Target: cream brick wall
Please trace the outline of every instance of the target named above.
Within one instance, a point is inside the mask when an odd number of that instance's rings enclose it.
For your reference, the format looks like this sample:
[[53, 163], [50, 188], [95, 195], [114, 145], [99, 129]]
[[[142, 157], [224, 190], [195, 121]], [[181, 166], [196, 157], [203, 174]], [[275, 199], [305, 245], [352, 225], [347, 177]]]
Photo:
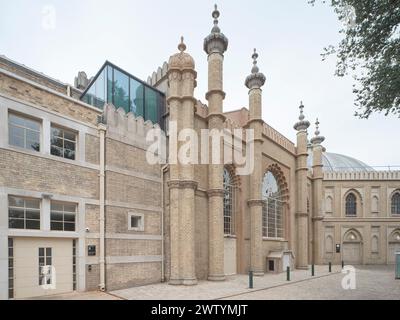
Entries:
[[99, 163], [100, 152], [99, 147], [100, 144], [99, 139], [97, 136], [89, 135], [91, 134], [86, 134], [85, 141], [85, 160], [89, 163], [90, 163], [98, 165]]
[[91, 169], [41, 157], [39, 156], [8, 150], [0, 149], [0, 166], [2, 173], [0, 176], [0, 185], [15, 188], [51, 193], [96, 199], [98, 199], [99, 186], [98, 185], [98, 171]]
[[142, 240], [110, 239], [106, 239], [106, 256], [144, 256], [149, 255], [149, 256], [153, 255], [154, 256], [161, 255], [161, 241], [157, 240]]
[[161, 263], [157, 262], [149, 262], [147, 263], [135, 263], [113, 264], [107, 264], [106, 269], [107, 275], [106, 279], [106, 283], [108, 290], [115, 290], [148, 284], [160, 282], [161, 280]]

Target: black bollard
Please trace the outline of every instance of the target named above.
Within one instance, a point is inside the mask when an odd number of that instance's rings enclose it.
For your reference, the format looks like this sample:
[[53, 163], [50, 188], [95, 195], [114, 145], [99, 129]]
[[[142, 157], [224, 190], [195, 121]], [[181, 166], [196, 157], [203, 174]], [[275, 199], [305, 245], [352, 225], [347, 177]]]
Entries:
[[333, 272], [332, 271], [332, 265], [330, 261], [329, 263], [329, 273]]
[[287, 270], [287, 281], [290, 281], [290, 268], [288, 265], [286, 272]]
[[344, 261], [342, 259], [342, 270], [344, 267]]
[[253, 289], [253, 271], [249, 271], [249, 288], [252, 289]]
[[315, 276], [315, 267], [313, 263], [311, 267], [311, 272], [312, 276]]

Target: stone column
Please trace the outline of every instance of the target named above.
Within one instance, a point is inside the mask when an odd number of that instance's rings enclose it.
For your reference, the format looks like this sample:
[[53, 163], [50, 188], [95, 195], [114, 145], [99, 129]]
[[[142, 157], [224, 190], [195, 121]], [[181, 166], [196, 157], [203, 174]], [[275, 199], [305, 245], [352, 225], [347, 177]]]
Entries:
[[[218, 163], [212, 163], [212, 142], [210, 145], [208, 173], [209, 179], [208, 183], [209, 223], [209, 264], [208, 279], [212, 281], [220, 281], [225, 279], [224, 270], [224, 236], [223, 213], [223, 197], [224, 193], [223, 186], [223, 160], [221, 156], [223, 151], [221, 138], [220, 143], [220, 158]], [[208, 91], [206, 95], [209, 110], [208, 119], [208, 127], [210, 131], [215, 130], [222, 131], [225, 118], [223, 115], [223, 101], [225, 97], [223, 90], [223, 66], [224, 52], [227, 50], [228, 40], [221, 32], [218, 23], [219, 12], [216, 5], [212, 15], [215, 22], [210, 34], [204, 39], [204, 49], [208, 56]]]
[[304, 119], [303, 110], [304, 107], [301, 103], [300, 108], [300, 112], [299, 121], [294, 125], [294, 129], [298, 131], [297, 135], [296, 174], [296, 218], [297, 244], [297, 252], [296, 256], [297, 264], [297, 268], [302, 269], [308, 269], [308, 223], [307, 200], [307, 172], [308, 174], [307, 159], [308, 155], [307, 150], [307, 128], [309, 127], [310, 123]]
[[249, 120], [246, 127], [254, 132], [254, 169], [250, 176], [250, 198], [248, 202], [250, 209], [250, 268], [256, 276], [260, 276], [264, 274], [263, 248], [262, 221], [262, 208], [263, 204], [261, 191], [262, 177], [262, 146], [263, 142], [262, 135], [263, 128], [262, 111], [262, 92], [261, 88], [264, 84], [266, 79], [264, 75], [260, 73], [257, 64], [258, 55], [254, 48], [253, 61], [253, 67], [250, 74], [246, 79], [245, 84], [249, 91]]
[[325, 139], [324, 137], [319, 135], [320, 134], [319, 127], [319, 122], [317, 118], [316, 123], [316, 127], [315, 136], [311, 140], [313, 147], [313, 161], [312, 165], [313, 169], [313, 215], [312, 219], [313, 223], [313, 264], [322, 264], [322, 253], [321, 249], [322, 239], [322, 226], [323, 214], [322, 210], [323, 192], [322, 184], [323, 180], [323, 169], [322, 156], [323, 148], [321, 144]]
[[[174, 284], [193, 285], [197, 283], [195, 271], [195, 191], [197, 184], [194, 180], [194, 167], [192, 162], [180, 162], [187, 159], [180, 159], [177, 154], [173, 155], [171, 153], [179, 151], [179, 147], [184, 143], [171, 138], [170, 139], [170, 159], [177, 159], [176, 163], [170, 161], [170, 180], [168, 183], [170, 190], [170, 217], [171, 233], [170, 237], [171, 245], [171, 267], [170, 284]], [[196, 83], [195, 79], [197, 75], [194, 69], [194, 60], [189, 54], [185, 53], [186, 47], [182, 39], [178, 48], [180, 52], [170, 57], [168, 74], [169, 84], [169, 95], [168, 100], [170, 116], [170, 122], [175, 122], [178, 136], [182, 129], [194, 129], [194, 110], [195, 100], [193, 96]], [[177, 144], [175, 148], [171, 146], [176, 140]]]

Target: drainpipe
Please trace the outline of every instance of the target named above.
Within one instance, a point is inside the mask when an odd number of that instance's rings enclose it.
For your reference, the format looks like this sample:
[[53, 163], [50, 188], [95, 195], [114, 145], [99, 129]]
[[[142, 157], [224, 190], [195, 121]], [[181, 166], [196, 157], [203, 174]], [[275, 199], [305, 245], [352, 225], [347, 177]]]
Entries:
[[99, 290], [105, 291], [105, 141], [106, 125], [101, 122], [98, 126], [100, 138], [100, 172], [99, 176], [100, 184], [100, 193], [99, 197], [100, 205], [100, 214], [99, 218], [100, 232], [100, 246], [99, 250], [100, 260], [100, 279]]
[[168, 167], [168, 164], [167, 164], [161, 167], [161, 211], [161, 237], [162, 235], [161, 244], [161, 282], [165, 282], [165, 278], [164, 261], [165, 261], [164, 248], [165, 243], [164, 238], [164, 172], [166, 172]]

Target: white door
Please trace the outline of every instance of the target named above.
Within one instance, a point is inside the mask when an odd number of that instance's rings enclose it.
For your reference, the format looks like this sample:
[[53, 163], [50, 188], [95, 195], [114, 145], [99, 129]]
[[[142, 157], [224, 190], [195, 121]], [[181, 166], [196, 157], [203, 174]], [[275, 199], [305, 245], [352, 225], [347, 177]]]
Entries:
[[388, 256], [388, 263], [391, 264], [395, 264], [395, 254], [396, 252], [400, 252], [400, 243], [389, 243]]
[[[64, 293], [73, 291], [72, 266], [72, 239], [14, 238], [14, 294], [15, 298], [25, 298]], [[40, 276], [40, 272], [44, 270], [39, 265], [52, 266], [53, 273], [51, 277], [52, 280], [47, 282], [48, 284], [47, 288], [44, 287], [43, 277]]]
[[345, 264], [352, 265], [362, 264], [361, 249], [361, 244], [359, 243], [344, 243], [343, 246], [343, 260]]
[[236, 263], [236, 239], [234, 238], [228, 238], [228, 237], [224, 239], [224, 269], [225, 275], [232, 275], [237, 273]]

